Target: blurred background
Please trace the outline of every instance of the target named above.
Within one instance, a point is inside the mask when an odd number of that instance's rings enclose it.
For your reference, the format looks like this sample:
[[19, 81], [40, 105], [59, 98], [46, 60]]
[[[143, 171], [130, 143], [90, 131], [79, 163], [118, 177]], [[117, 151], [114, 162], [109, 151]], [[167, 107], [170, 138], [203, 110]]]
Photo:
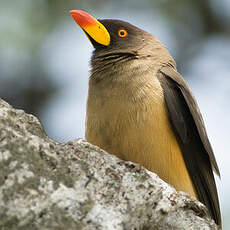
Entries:
[[84, 126], [89, 70], [89, 62], [92, 50], [91, 44], [69, 14], [69, 9], [83, 9], [97, 18], [114, 18], [127, 21], [157, 36], [165, 45], [176, 60], [179, 71], [188, 82], [198, 101], [219, 166], [222, 176], [221, 180], [217, 180], [223, 218], [224, 229], [230, 229], [230, 168], [230, 156], [229, 152], [230, 134], [230, 23], [230, 0], [219, 1], [211, 0], [163, 0], [159, 1], [147, 0], [68, 0], [64, 1], [58, 0], [41, 0], [37, 1], [27, 0], [14, 1], [10, 0], [0, 0], [0, 96], [15, 107], [22, 109], [39, 117], [48, 135], [59, 142], [66, 142], [80, 137], [84, 138]]

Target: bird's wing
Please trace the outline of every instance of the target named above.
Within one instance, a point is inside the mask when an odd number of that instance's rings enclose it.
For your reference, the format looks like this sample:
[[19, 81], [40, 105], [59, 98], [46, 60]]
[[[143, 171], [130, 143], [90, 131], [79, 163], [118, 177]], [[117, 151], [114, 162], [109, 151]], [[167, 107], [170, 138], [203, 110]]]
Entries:
[[195, 188], [199, 200], [206, 205], [209, 210], [211, 215], [216, 222], [216, 223], [221, 224], [221, 220], [218, 197], [212, 168], [219, 175], [220, 175], [218, 167], [209, 141], [207, 135], [202, 117], [195, 99], [187, 84], [179, 73], [173, 67], [162, 67], [157, 76], [163, 89], [165, 101], [167, 106], [169, 119], [176, 136], [182, 152], [186, 166]]

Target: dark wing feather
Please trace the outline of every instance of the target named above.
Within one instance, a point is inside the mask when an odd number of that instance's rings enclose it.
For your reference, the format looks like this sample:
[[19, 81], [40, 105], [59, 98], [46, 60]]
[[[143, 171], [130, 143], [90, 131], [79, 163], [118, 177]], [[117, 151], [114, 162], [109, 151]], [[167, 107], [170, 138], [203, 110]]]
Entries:
[[207, 136], [203, 120], [196, 102], [188, 86], [179, 73], [171, 67], [163, 67], [159, 72], [157, 76], [160, 82], [164, 92], [164, 96], [169, 115], [169, 118], [173, 129], [176, 135], [183, 154], [184, 160], [190, 176], [193, 182], [199, 200], [206, 205], [211, 215], [217, 224], [221, 226], [221, 218], [218, 197], [215, 181], [212, 169], [213, 168], [219, 176], [219, 171], [211, 146]]

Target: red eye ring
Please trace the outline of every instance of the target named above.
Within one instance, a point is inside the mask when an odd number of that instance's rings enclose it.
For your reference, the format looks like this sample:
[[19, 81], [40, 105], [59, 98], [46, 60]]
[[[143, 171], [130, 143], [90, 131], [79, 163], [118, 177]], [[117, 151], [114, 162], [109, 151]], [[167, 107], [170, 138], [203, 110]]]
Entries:
[[128, 32], [124, 29], [120, 29], [118, 32], [118, 36], [123, 38], [127, 36], [128, 34]]

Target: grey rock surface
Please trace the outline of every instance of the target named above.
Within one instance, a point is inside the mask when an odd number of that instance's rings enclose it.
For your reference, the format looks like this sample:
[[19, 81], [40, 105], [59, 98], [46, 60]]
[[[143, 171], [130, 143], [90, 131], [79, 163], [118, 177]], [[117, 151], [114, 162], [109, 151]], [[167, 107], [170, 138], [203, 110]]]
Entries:
[[14, 109], [4, 101], [0, 99], [0, 230], [12, 229], [23, 230], [37, 229], [42, 230], [62, 229], [67, 230], [91, 230], [98, 229], [102, 230], [161, 229], [218, 229], [214, 223], [207, 214], [207, 210], [202, 204], [184, 193], [179, 192], [164, 182], [155, 174], [134, 163], [123, 161], [80, 139], [63, 144], [55, 142], [48, 137], [37, 118], [22, 111]]

